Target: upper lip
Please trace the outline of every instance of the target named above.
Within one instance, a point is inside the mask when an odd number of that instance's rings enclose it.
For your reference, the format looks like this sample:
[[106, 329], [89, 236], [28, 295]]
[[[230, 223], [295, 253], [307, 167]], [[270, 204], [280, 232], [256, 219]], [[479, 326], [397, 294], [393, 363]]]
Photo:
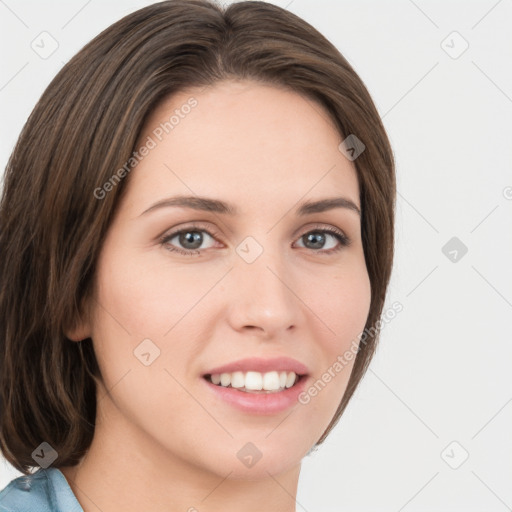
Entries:
[[294, 359], [287, 357], [266, 358], [247, 358], [239, 360], [220, 366], [211, 369], [204, 373], [203, 376], [208, 375], [226, 373], [231, 373], [237, 371], [247, 372], [248, 371], [255, 371], [263, 373], [274, 371], [292, 371], [299, 375], [303, 375], [308, 374], [309, 370], [304, 364]]

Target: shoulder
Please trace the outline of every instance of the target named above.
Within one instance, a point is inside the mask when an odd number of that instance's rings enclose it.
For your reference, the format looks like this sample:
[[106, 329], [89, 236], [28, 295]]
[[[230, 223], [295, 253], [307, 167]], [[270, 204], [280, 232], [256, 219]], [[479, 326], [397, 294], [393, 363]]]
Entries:
[[57, 468], [39, 468], [36, 472], [28, 476], [22, 475], [12, 480], [5, 488], [0, 491], [0, 512], [83, 512], [71, 490], [63, 474]]
[[40, 512], [53, 512], [51, 509], [49, 483], [46, 474], [41, 469], [31, 475], [26, 476], [22, 475], [12, 480], [0, 493], [0, 512], [28, 512], [33, 509], [36, 504]]

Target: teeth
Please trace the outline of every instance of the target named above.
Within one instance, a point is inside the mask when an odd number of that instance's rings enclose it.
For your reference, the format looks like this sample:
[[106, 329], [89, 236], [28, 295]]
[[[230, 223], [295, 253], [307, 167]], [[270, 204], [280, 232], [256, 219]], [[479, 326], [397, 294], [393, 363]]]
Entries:
[[244, 387], [244, 374], [241, 372], [234, 372], [231, 376], [231, 386], [234, 388], [240, 388]]
[[231, 374], [225, 373], [224, 373], [220, 375], [220, 384], [225, 387], [229, 386], [231, 382]]
[[288, 388], [291, 387], [295, 382], [295, 375], [292, 371], [291, 373], [288, 373], [286, 383], [285, 385], [287, 389]]
[[294, 385], [298, 378], [296, 372], [276, 371], [271, 371], [263, 374], [259, 372], [253, 371], [243, 372], [238, 371], [231, 373], [213, 374], [209, 376], [212, 383], [224, 387], [232, 387], [247, 392], [261, 391], [274, 392], [281, 391]]
[[[263, 379], [262, 388], [266, 390], [272, 390], [280, 388], [280, 377], [278, 371], [274, 371], [263, 374]], [[293, 378], [293, 382], [295, 382], [295, 375], [292, 371]]]
[[[244, 387], [249, 390], [263, 390], [263, 377], [261, 373], [250, 371], [252, 372], [247, 372], [245, 376], [245, 381], [243, 378], [243, 373], [241, 376], [242, 382], [244, 383]], [[264, 389], [273, 389], [268, 387]]]

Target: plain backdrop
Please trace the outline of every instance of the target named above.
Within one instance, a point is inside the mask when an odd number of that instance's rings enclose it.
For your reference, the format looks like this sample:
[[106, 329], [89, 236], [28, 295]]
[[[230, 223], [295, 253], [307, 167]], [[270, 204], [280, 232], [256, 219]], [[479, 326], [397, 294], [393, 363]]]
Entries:
[[[512, 4], [511, 0], [453, 1], [430, 0], [362, 1], [283, 0], [274, 2], [307, 20], [336, 45], [365, 82], [381, 114], [396, 156], [398, 188], [396, 220], [396, 256], [386, 309], [397, 300], [404, 309], [384, 328], [375, 359], [340, 423], [322, 446], [303, 460], [296, 511], [429, 511], [500, 512], [512, 509], [512, 350], [511, 346], [512, 290]], [[128, 13], [152, 2], [129, 0], [78, 0], [58, 1], [1, 0], [0, 5], [1, 62], [0, 67], [0, 162], [3, 170], [24, 122], [47, 85], [66, 61], [99, 32]], [[20, 474], [0, 458], [0, 489]], [[46, 49], [59, 44], [50, 56], [40, 55], [33, 48], [40, 37], [47, 37]]]

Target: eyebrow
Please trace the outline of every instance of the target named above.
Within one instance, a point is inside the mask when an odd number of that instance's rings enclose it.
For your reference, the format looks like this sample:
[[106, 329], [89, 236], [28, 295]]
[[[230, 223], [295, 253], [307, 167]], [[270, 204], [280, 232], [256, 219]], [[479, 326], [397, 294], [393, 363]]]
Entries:
[[[219, 200], [205, 197], [195, 196], [176, 196], [163, 199], [155, 203], [139, 215], [139, 217], [157, 209], [168, 207], [181, 207], [210, 212], [234, 216], [238, 214], [237, 208], [232, 204]], [[344, 197], [334, 197], [315, 201], [307, 201], [300, 204], [296, 210], [297, 216], [303, 216], [326, 211], [338, 208], [345, 208], [356, 212], [359, 216], [361, 215], [359, 207], [351, 200]]]

